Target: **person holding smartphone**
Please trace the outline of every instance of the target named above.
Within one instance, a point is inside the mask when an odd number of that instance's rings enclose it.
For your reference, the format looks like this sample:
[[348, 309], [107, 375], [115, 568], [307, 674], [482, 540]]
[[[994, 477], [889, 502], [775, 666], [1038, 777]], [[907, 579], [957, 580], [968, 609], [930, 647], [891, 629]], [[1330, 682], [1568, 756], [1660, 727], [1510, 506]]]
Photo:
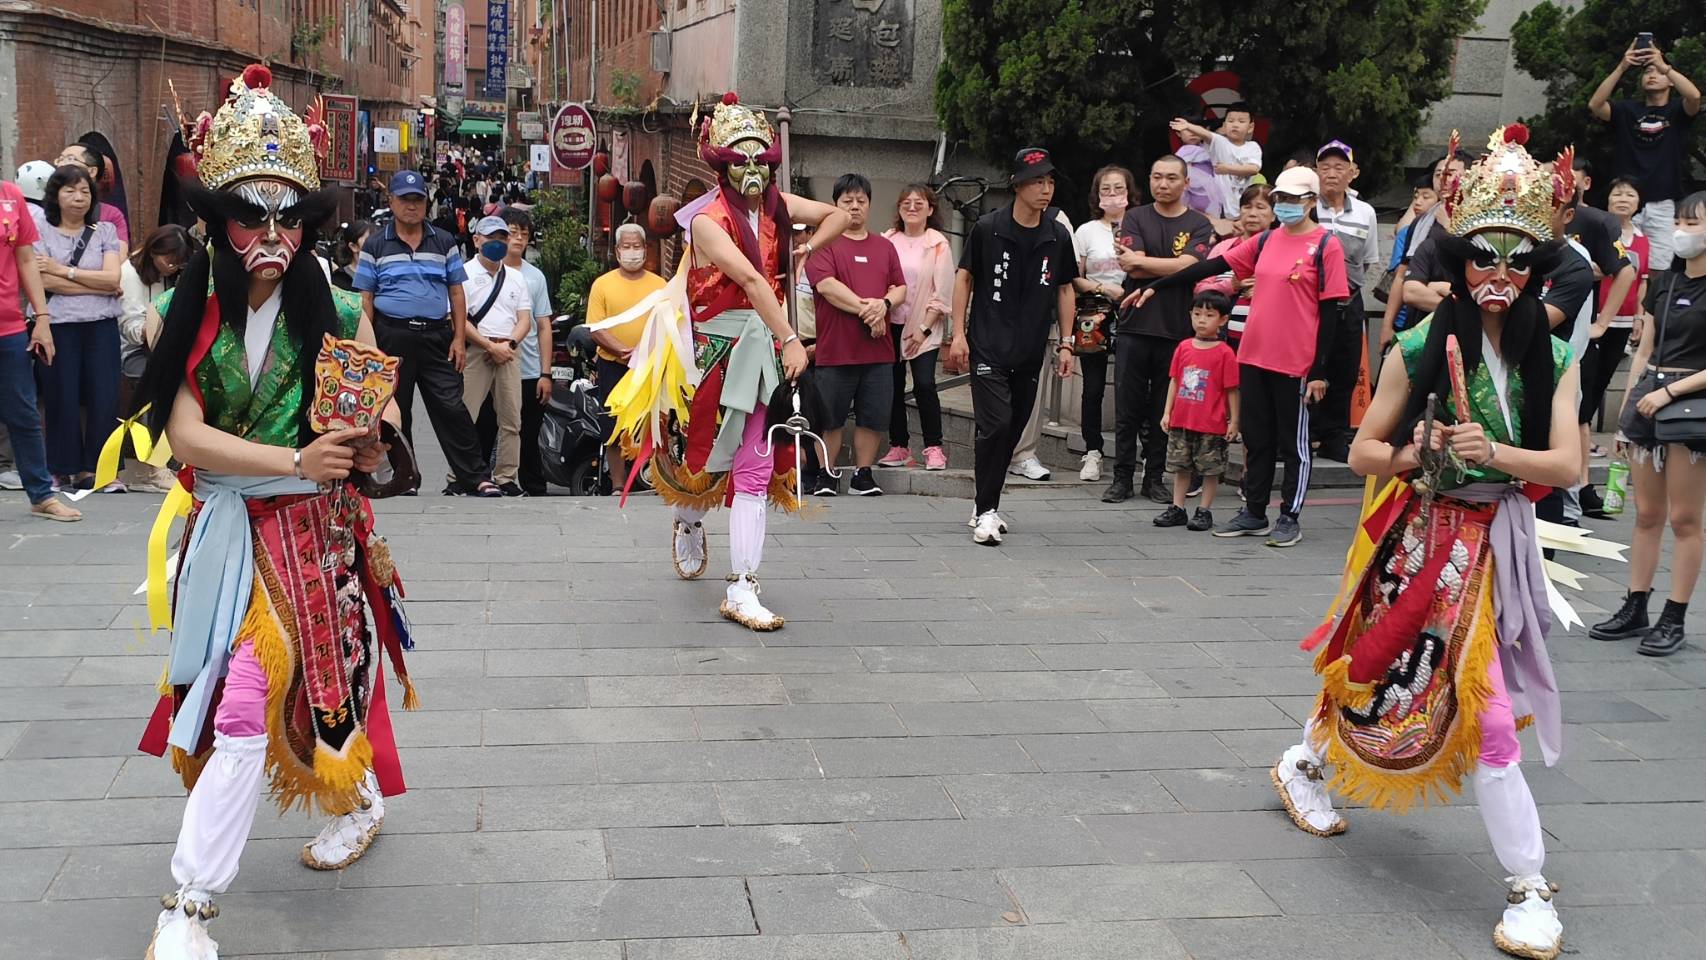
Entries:
[[[1668, 269], [1672, 259], [1671, 236], [1674, 229], [1676, 199], [1683, 195], [1688, 166], [1689, 129], [1701, 108], [1700, 87], [1668, 63], [1649, 32], [1639, 33], [1612, 72], [1603, 80], [1589, 99], [1589, 109], [1598, 120], [1613, 125], [1615, 176], [1631, 177], [1641, 184], [1646, 204], [1635, 224], [1650, 238], [1650, 269], [1656, 272]], [[1637, 69], [1642, 99], [1611, 99], [1626, 71]]]
[[[33, 245], [40, 236], [22, 191], [14, 183], [0, 181], [0, 242], [9, 252], [0, 256], [0, 420], [9, 434], [21, 483], [30, 501], [31, 516], [65, 522], [81, 520], [81, 513], [57, 499], [48, 469], [41, 421], [36, 402], [32, 360], [51, 366], [55, 354], [50, 315]], [[20, 287], [35, 314], [28, 325], [20, 306]]]

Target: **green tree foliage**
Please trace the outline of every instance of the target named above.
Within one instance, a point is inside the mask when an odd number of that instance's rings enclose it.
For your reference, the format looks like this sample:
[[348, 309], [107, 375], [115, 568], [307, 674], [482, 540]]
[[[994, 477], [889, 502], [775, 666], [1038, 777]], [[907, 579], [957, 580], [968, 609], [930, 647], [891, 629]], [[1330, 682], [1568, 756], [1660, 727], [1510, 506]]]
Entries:
[[[1512, 29], [1512, 42], [1517, 66], [1546, 84], [1547, 106], [1544, 115], [1527, 120], [1543, 153], [1574, 142], [1579, 153], [1590, 158], [1600, 172], [1612, 170], [1612, 133], [1610, 127], [1594, 118], [1586, 105], [1596, 87], [1615, 68], [1639, 31], [1651, 31], [1667, 62], [1698, 84], [1706, 81], [1706, 35], [1702, 34], [1703, 15], [1700, 0], [1577, 0], [1567, 9], [1553, 2], [1543, 2], [1520, 15]], [[1612, 99], [1641, 99], [1638, 68], [1627, 70]], [[1692, 124], [1691, 154], [1697, 163], [1706, 163], [1706, 123]]]
[[1336, 137], [1353, 145], [1362, 174], [1359, 186], [1371, 191], [1394, 179], [1414, 146], [1428, 106], [1448, 94], [1454, 39], [1480, 15], [1486, 0], [1317, 0], [1307, 6], [1230, 0], [944, 0], [944, 59], [937, 76], [936, 107], [948, 135], [1003, 169], [1021, 145], [1049, 147], [1068, 178], [1061, 200], [1077, 214], [1092, 171], [1105, 162], [1121, 162], [1138, 169], [1168, 148], [1167, 123], [1175, 115], [1200, 120], [1186, 82], [1210, 70], [1231, 69], [1243, 78], [1242, 93], [1259, 115], [1271, 121], [1263, 171], [1272, 177], [1292, 154]]
[[587, 224], [581, 217], [580, 204], [567, 188], [550, 188], [536, 191], [537, 203], [531, 212], [539, 254], [536, 264], [544, 274], [553, 293], [552, 301], [557, 311], [584, 319], [586, 299], [593, 280], [606, 270], [586, 246]]

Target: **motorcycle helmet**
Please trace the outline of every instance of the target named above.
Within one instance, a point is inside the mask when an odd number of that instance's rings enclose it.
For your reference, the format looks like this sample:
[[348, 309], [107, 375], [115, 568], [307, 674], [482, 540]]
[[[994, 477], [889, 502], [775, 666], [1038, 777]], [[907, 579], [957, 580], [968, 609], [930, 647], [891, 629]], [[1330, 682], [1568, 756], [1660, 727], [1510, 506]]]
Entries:
[[17, 169], [16, 183], [25, 197], [38, 203], [44, 201], [46, 184], [55, 171], [54, 166], [46, 161], [28, 161]]

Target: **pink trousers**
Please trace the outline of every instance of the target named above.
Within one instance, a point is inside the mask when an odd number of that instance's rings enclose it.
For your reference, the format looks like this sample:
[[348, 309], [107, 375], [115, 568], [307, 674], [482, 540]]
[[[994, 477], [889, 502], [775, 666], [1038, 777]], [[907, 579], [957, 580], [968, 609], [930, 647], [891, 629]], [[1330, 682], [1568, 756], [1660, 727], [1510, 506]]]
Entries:
[[1504, 767], [1521, 762], [1521, 751], [1513, 708], [1504, 677], [1500, 658], [1496, 651], [1488, 669], [1488, 679], [1494, 692], [1479, 716], [1482, 735], [1480, 759], [1487, 766]]
[[760, 402], [746, 419], [740, 446], [735, 454], [731, 471], [731, 479], [736, 493], [762, 497], [766, 496], [772, 477], [774, 460], [770, 458], [761, 456], [758, 451], [764, 442], [766, 429], [766, 405]]
[[253, 652], [253, 644], [243, 643], [230, 661], [221, 699], [215, 714], [214, 730], [230, 737], [245, 737], [266, 734], [265, 707], [268, 689], [268, 678]]

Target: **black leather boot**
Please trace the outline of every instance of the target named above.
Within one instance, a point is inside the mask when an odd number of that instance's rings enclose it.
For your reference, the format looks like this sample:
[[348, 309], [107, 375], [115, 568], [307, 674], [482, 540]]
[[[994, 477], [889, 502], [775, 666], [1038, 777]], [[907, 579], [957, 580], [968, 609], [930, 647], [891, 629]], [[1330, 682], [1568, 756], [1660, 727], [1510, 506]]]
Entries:
[[1685, 645], [1685, 623], [1686, 605], [1667, 600], [1664, 610], [1638, 646], [1638, 654], [1654, 657], [1664, 657], [1675, 653]]
[[1627, 593], [1623, 604], [1610, 618], [1590, 627], [1589, 634], [1594, 639], [1604, 641], [1616, 641], [1645, 635], [1649, 629], [1648, 606], [1651, 591]]

